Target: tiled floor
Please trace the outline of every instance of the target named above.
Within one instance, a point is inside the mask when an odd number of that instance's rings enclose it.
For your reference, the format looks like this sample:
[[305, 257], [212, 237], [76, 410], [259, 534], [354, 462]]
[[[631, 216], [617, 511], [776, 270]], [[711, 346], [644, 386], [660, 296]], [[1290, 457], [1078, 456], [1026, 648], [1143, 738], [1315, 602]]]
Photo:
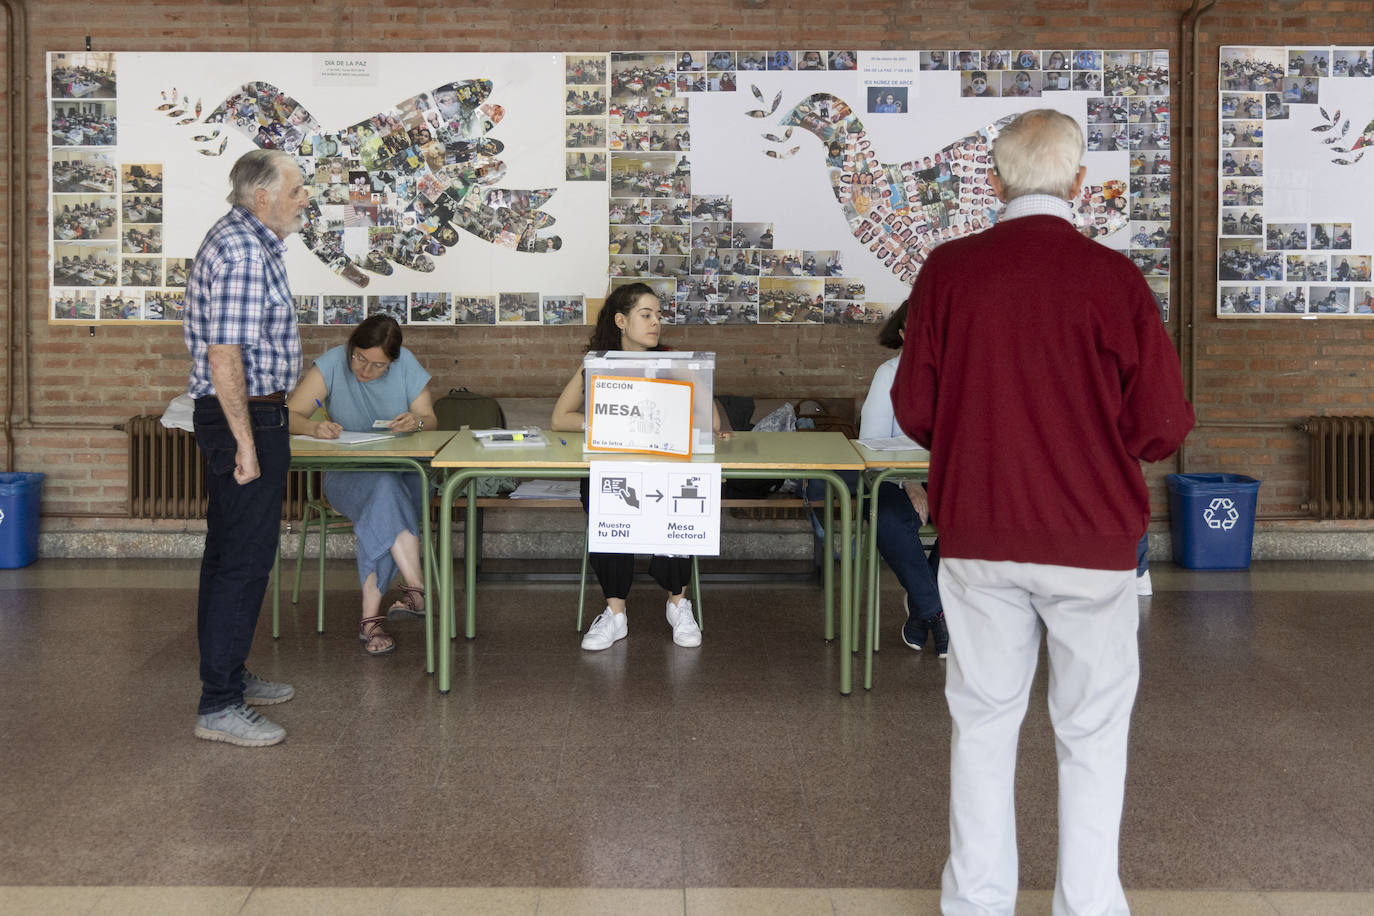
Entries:
[[[573, 627], [575, 599], [568, 585], [487, 585], [480, 591], [478, 640], [457, 643], [454, 692], [440, 697], [423, 671], [421, 623], [392, 624], [401, 649], [385, 659], [364, 658], [354, 637], [355, 580], [346, 564], [331, 570], [327, 633], [313, 633], [313, 592], [272, 641], [265, 614], [250, 663], [258, 674], [295, 683], [297, 699], [265, 711], [289, 730], [283, 746], [248, 751], [192, 738], [195, 697], [194, 563], [43, 560], [28, 569], [0, 572], [0, 825], [0, 913], [199, 913], [838, 914], [935, 913], [947, 840], [948, 720], [942, 697], [943, 664], [900, 645], [892, 590], [874, 691], [838, 695], [837, 648], [820, 640], [820, 594], [814, 586], [707, 586], [705, 645], [698, 651], [674, 648], [653, 585], [641, 582], [631, 600], [631, 638], [602, 654], [581, 653]], [[1374, 563], [1257, 564], [1250, 573], [1190, 572], [1163, 564], [1154, 569], [1155, 597], [1141, 603], [1143, 678], [1135, 719], [1122, 853], [1122, 876], [1137, 914], [1374, 914]], [[1018, 797], [1023, 913], [1048, 913], [1055, 847], [1053, 757], [1042, 670], [1023, 733]]]

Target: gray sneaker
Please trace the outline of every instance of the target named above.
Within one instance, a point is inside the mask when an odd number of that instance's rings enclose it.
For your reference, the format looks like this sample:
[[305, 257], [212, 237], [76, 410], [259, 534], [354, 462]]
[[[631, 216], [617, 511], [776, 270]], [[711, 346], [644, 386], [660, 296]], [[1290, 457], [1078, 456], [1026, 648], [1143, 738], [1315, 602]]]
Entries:
[[274, 745], [283, 741], [286, 735], [285, 729], [271, 722], [247, 705], [240, 703], [210, 714], [198, 715], [194, 733], [196, 737], [213, 741], [221, 741], [244, 747], [264, 747]]
[[258, 677], [245, 669], [243, 678], [244, 694], [243, 698], [245, 703], [250, 706], [264, 706], [273, 705], [291, 700], [294, 696], [294, 688], [288, 684], [272, 682]]

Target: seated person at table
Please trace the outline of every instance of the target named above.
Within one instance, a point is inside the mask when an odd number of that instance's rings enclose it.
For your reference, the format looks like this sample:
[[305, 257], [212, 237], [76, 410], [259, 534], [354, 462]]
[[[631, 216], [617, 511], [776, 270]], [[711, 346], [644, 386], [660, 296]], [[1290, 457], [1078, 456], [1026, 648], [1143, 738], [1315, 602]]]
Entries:
[[[426, 385], [431, 378], [408, 349], [403, 348], [401, 328], [391, 316], [373, 315], [355, 328], [346, 345], [327, 350], [312, 366], [289, 397], [290, 432], [325, 439], [337, 439], [341, 431], [371, 432], [375, 420], [388, 420], [390, 432], [404, 433], [436, 428], [437, 421]], [[413, 472], [325, 472], [323, 490], [331, 506], [353, 521], [357, 542], [357, 565], [362, 587], [362, 610], [358, 637], [368, 655], [379, 655], [395, 650], [395, 641], [381, 626], [387, 617], [424, 616], [425, 610], [419, 512], [421, 483]], [[384, 615], [380, 614], [382, 597], [399, 571], [404, 580], [401, 599]], [[320, 405], [324, 406], [325, 419], [310, 419]]]
[[[644, 283], [632, 283], [618, 288], [608, 295], [588, 344], [588, 351], [616, 350], [641, 351], [669, 349], [659, 344], [661, 304], [654, 290]], [[634, 576], [634, 554], [590, 553], [590, 561], [606, 601], [606, 609], [592, 622], [581, 643], [583, 649], [591, 651], [606, 649], [627, 635], [626, 601]], [[650, 575], [668, 592], [666, 615], [677, 646], [698, 647], [702, 638], [690, 600], [685, 597], [685, 588], [691, 576], [691, 558], [682, 556], [652, 556], [649, 566]], [[571, 378], [556, 402], [551, 423], [553, 430], [579, 432], [585, 428], [585, 381], [581, 368]], [[584, 509], [588, 504], [588, 482], [584, 479], [580, 488]], [[718, 410], [714, 418], [714, 428], [719, 431], [720, 421]]]
[[[927, 558], [918, 532], [930, 516], [924, 485], [915, 481], [894, 482], [886, 481], [879, 486], [876, 538], [879, 553], [895, 574], [906, 593], [905, 604], [908, 616], [902, 631], [902, 641], [916, 652], [924, 649], [928, 634], [933, 637], [934, 649], [939, 658], [947, 658], [949, 638], [936, 579], [938, 564], [938, 541]], [[877, 439], [904, 436], [894, 417], [891, 391], [900, 356], [895, 356], [877, 368], [862, 410], [860, 439]], [[901, 351], [908, 305], [903, 302], [881, 329], [878, 340], [883, 347]]]

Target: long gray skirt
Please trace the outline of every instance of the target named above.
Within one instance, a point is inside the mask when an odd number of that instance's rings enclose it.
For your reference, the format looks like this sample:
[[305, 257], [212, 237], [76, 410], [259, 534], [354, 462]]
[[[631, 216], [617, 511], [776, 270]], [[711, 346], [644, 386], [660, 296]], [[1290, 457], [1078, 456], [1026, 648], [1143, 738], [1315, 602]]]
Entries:
[[421, 481], [416, 473], [380, 472], [326, 472], [323, 479], [324, 493], [332, 507], [354, 523], [357, 546], [357, 566], [361, 585], [375, 572], [377, 588], [384, 594], [399, 571], [389, 551], [401, 531], [409, 531], [418, 538], [420, 534], [419, 507]]

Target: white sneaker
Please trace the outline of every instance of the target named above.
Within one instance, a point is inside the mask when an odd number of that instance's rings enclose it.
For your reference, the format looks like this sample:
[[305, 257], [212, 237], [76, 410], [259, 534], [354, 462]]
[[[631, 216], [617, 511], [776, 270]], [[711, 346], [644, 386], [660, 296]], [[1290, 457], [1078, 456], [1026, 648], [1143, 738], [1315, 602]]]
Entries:
[[701, 631], [696, 622], [691, 601], [685, 597], [675, 606], [671, 601], [667, 601], [666, 616], [668, 622], [673, 629], [673, 640], [676, 645], [690, 648], [700, 646], [702, 638]]
[[1150, 572], [1148, 570], [1137, 577], [1136, 584], [1136, 591], [1137, 595], [1143, 597], [1153, 595]]
[[608, 648], [618, 641], [625, 638], [628, 631], [627, 614], [616, 614], [608, 606], [591, 624], [581, 642], [582, 649], [590, 651], [599, 651]]

